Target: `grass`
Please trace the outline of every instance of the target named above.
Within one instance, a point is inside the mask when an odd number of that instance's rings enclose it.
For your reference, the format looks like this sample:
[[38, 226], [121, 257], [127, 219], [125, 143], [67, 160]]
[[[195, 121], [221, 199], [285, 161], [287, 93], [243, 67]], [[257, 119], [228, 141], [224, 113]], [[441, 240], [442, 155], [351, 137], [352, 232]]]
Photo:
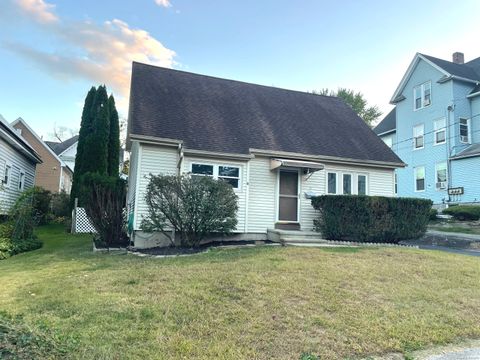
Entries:
[[[390, 352], [407, 352], [433, 344], [446, 344], [460, 338], [480, 338], [480, 268], [478, 258], [439, 252], [397, 248], [327, 249], [283, 247], [266, 247], [235, 249], [217, 249], [193, 256], [165, 259], [140, 258], [135, 256], [92, 253], [89, 236], [65, 235], [57, 225], [40, 228], [37, 235], [45, 242], [42, 249], [0, 261], [0, 307], [4, 312], [0, 319], [0, 350], [4, 341], [20, 358], [77, 359], [257, 359], [344, 358], [355, 358]], [[28, 343], [34, 356], [22, 357], [21, 347], [12, 340], [17, 333], [33, 340]], [[11, 335], [2, 337], [2, 318]]]
[[468, 234], [473, 234], [480, 235], [480, 229], [471, 227], [455, 226], [429, 226], [429, 229], [438, 231], [447, 232], [459, 233]]

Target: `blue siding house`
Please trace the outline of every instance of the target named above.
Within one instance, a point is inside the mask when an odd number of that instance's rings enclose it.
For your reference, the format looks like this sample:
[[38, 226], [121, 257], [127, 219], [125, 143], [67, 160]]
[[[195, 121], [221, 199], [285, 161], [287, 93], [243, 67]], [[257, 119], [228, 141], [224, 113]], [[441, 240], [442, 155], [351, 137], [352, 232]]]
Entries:
[[374, 129], [378, 136], [407, 164], [406, 168], [396, 170], [396, 190], [398, 196], [430, 198], [437, 206], [462, 203], [480, 203], [480, 57], [464, 63], [464, 54], [458, 52], [453, 54], [452, 62], [417, 53], [406, 72], [392, 97], [391, 102], [395, 107]]

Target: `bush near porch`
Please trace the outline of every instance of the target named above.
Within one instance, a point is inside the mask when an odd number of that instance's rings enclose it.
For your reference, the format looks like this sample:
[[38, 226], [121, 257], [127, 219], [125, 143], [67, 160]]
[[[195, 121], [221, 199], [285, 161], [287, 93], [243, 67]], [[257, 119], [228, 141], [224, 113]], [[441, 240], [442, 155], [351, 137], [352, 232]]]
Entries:
[[466, 205], [455, 205], [457, 206], [452, 206], [442, 211], [443, 214], [451, 215], [455, 220], [463, 221], [476, 220], [480, 220], [480, 206]]
[[314, 222], [316, 229], [321, 232], [326, 239], [362, 242], [397, 243], [402, 240], [418, 238], [425, 234], [429, 220], [432, 203], [430, 200], [409, 198], [396, 198], [373, 196], [339, 195], [324, 195], [312, 199], [312, 206], [319, 211], [319, 217]]

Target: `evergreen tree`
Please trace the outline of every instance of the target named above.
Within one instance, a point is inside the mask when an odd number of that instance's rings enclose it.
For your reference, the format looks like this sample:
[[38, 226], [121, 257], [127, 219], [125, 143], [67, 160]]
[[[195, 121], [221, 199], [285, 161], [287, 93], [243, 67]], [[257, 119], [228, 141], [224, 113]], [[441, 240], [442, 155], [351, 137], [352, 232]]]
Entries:
[[110, 123], [110, 127], [108, 147], [108, 161], [107, 170], [109, 176], [113, 176], [117, 177], [119, 174], [119, 163], [120, 141], [120, 133], [119, 118], [118, 113], [116, 109], [115, 102], [113, 95], [110, 95], [108, 101], [109, 105]]
[[108, 148], [110, 125], [110, 120], [108, 98], [107, 92], [105, 86], [100, 86], [97, 90], [92, 108], [93, 121], [92, 126], [92, 130], [86, 138], [82, 156], [82, 174], [89, 172], [96, 173], [103, 175], [107, 175], [108, 152]]
[[83, 155], [85, 146], [85, 142], [87, 138], [90, 134], [92, 130], [92, 125], [93, 121], [92, 110], [94, 100], [96, 93], [96, 88], [92, 86], [86, 96], [82, 113], [81, 122], [81, 127], [80, 127], [75, 164], [72, 187], [71, 192], [71, 205], [73, 208], [74, 200], [78, 195], [79, 184], [81, 175], [84, 173], [83, 168]]

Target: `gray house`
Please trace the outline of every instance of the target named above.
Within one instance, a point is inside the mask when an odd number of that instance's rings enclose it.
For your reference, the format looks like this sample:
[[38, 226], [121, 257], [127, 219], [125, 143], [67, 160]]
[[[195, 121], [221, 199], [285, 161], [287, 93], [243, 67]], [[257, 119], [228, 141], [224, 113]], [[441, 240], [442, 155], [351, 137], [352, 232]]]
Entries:
[[34, 186], [35, 179], [36, 165], [42, 162], [39, 156], [35, 151], [5, 119], [0, 114], [0, 177], [1, 181], [0, 188], [0, 214], [2, 215], [7, 213], [9, 209], [23, 191]]
[[131, 150], [128, 201], [129, 214], [133, 214], [133, 241], [138, 248], [165, 245], [163, 235], [144, 234], [139, 227], [147, 209], [144, 198], [149, 174], [192, 174], [212, 177], [226, 181], [233, 187], [239, 201], [238, 218], [235, 239], [261, 240], [278, 238], [285, 229], [292, 231], [311, 231], [316, 214], [311, 204], [310, 196], [324, 194], [360, 194], [394, 196], [394, 170], [405, 165], [342, 99], [217, 78], [142, 64], [133, 63], [127, 139], [127, 150]]

